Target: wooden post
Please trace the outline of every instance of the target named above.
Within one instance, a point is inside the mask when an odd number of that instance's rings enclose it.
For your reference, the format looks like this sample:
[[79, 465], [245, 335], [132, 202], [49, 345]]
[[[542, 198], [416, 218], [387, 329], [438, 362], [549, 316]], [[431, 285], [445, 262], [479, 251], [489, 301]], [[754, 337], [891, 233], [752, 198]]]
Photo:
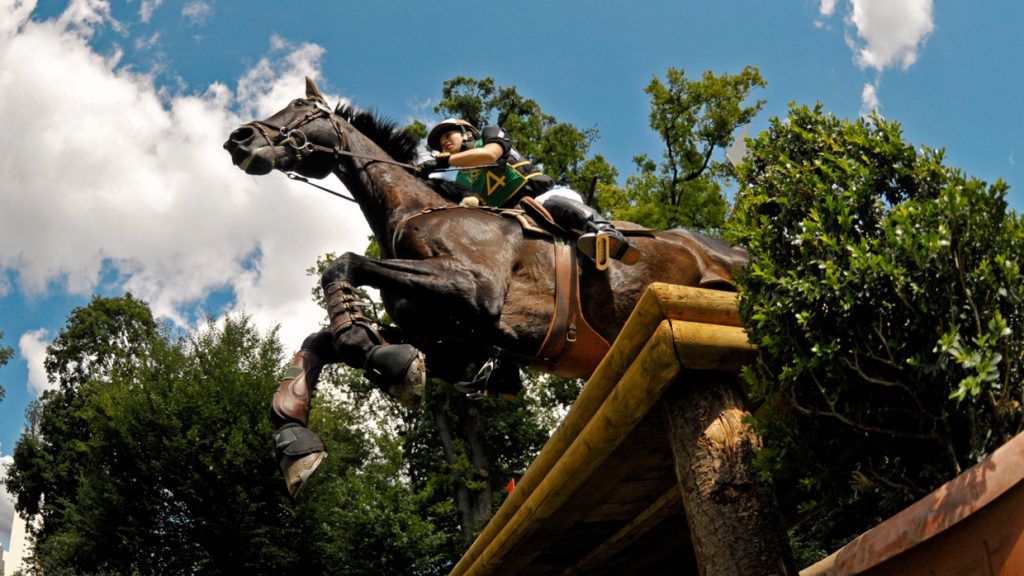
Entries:
[[689, 370], [681, 373], [662, 398], [662, 412], [675, 462], [676, 475], [689, 524], [700, 573], [704, 576], [797, 574], [771, 486], [753, 467], [754, 450], [760, 440], [742, 421], [748, 413], [744, 408], [742, 392], [734, 374]]

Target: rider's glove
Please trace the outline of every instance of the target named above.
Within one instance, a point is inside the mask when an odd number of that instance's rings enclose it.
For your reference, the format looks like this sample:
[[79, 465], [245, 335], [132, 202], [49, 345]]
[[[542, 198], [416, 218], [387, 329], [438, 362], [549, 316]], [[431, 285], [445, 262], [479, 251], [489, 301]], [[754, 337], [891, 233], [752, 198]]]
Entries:
[[416, 165], [418, 175], [423, 178], [427, 178], [432, 173], [436, 171], [445, 169], [449, 167], [449, 160], [450, 154], [446, 153], [441, 153]]

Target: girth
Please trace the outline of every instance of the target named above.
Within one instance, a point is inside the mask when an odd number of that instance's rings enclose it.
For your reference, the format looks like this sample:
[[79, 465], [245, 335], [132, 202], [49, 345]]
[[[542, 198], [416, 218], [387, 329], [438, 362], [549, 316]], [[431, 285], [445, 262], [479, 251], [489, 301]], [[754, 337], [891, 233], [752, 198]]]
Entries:
[[554, 296], [554, 312], [548, 332], [537, 354], [529, 363], [533, 366], [562, 377], [573, 378], [589, 377], [611, 347], [609, 343], [589, 325], [584, 316], [580, 301], [578, 256], [573, 242], [556, 237], [554, 244], [555, 291]]

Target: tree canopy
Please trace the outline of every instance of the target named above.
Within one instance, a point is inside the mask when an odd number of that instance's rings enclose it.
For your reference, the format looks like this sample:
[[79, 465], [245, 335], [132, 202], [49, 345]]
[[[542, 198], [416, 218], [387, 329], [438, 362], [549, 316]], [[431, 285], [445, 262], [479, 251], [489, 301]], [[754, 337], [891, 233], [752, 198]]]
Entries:
[[617, 217], [660, 229], [683, 227], [714, 233], [726, 220], [727, 204], [722, 189], [732, 176], [732, 165], [715, 159], [716, 152], [724, 152], [733, 142], [735, 131], [750, 122], [763, 106], [764, 99], [744, 106], [752, 90], [766, 85], [757, 68], [749, 66], [735, 76], [725, 73], [716, 76], [712, 70], [705, 71], [699, 80], [687, 78], [683, 69], [669, 68], [664, 82], [655, 76], [644, 90], [650, 97], [649, 125], [659, 136], [663, 145], [661, 162], [656, 161], [643, 154], [634, 157], [635, 173], [628, 177], [613, 206]]
[[[327, 393], [319, 400], [313, 426], [332, 448], [317, 486], [294, 503], [287, 497], [274, 456], [267, 406], [282, 369], [283, 355], [276, 333], [260, 334], [245, 317], [229, 317], [200, 332], [177, 338], [161, 331], [152, 332], [148, 306], [128, 295], [122, 298], [100, 298], [74, 312], [48, 352], [46, 367], [60, 387], [43, 395], [30, 411], [30, 427], [17, 444], [6, 484], [17, 497], [17, 508], [25, 517], [40, 513], [43, 521], [35, 536], [34, 560], [52, 574], [275, 574], [292, 572], [350, 574], [383, 573], [433, 573], [446, 563], [449, 538], [435, 527], [423, 499], [395, 478], [408, 474], [393, 439], [371, 432], [354, 408]], [[74, 349], [96, 361], [93, 350], [112, 350], [101, 370], [80, 372], [83, 357], [65, 353]], [[147, 346], [106, 347], [121, 338]], [[106, 332], [110, 326], [133, 326], [125, 332]]]
[[[9, 347], [0, 346], [0, 367], [8, 363], [8, 362], [13, 356], [13, 349]], [[4, 399], [5, 392], [4, 388], [0, 385], [0, 401]], [[0, 330], [0, 341], [2, 341], [4, 333]]]
[[1022, 429], [1024, 281], [1019, 256], [1024, 248], [1024, 228], [1019, 217], [1007, 208], [1005, 183], [986, 184], [944, 164], [944, 152], [905, 143], [899, 124], [876, 115], [851, 121], [836, 118], [818, 107], [792, 107], [786, 119], [773, 119], [770, 128], [750, 143], [747, 161], [740, 167], [736, 212], [729, 224], [730, 238], [750, 249], [751, 267], [740, 280], [741, 310], [751, 341], [760, 348], [760, 361], [746, 372], [755, 401], [764, 403], [755, 422], [765, 437], [761, 463], [783, 483], [802, 487], [801, 508], [812, 519], [804, 526], [820, 552], [829, 550], [918, 498], [971, 465]]

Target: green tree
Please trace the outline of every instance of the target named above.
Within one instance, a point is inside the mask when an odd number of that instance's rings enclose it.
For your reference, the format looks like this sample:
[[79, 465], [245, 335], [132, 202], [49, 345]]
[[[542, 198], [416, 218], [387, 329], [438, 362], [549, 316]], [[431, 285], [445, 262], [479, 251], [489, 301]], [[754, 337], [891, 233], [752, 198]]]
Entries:
[[1022, 429], [1024, 283], [1019, 256], [1024, 248], [1024, 226], [1005, 201], [1007, 186], [1001, 181], [989, 185], [944, 165], [943, 152], [905, 143], [899, 125], [876, 115], [847, 122], [824, 112], [820, 104], [814, 108], [792, 106], [786, 120], [773, 119], [770, 128], [750, 144], [748, 160], [740, 167], [736, 212], [729, 224], [731, 239], [750, 248], [751, 266], [740, 282], [741, 309], [751, 341], [760, 347], [760, 361], [746, 372], [754, 397], [764, 405], [755, 420], [766, 441], [760, 462], [783, 483], [803, 487], [799, 509], [809, 517], [796, 537], [810, 561], [813, 554], [830, 550], [964, 470]]
[[28, 408], [28, 428], [14, 448], [14, 462], [8, 472], [7, 486], [16, 496], [18, 510], [28, 517], [42, 514], [45, 530], [63, 523], [68, 507], [74, 503], [77, 485], [81, 472], [83, 450], [93, 432], [87, 421], [81, 416], [86, 403], [79, 392], [91, 382], [106, 382], [114, 370], [135, 371], [149, 356], [148, 352], [157, 336], [156, 324], [147, 306], [129, 294], [119, 298], [94, 297], [89, 305], [73, 310], [64, 328], [48, 347], [44, 364], [48, 380], [57, 387], [46, 392]]
[[[0, 346], [0, 368], [7, 363], [13, 355], [13, 349], [9, 347], [4, 347]], [[0, 385], [0, 401], [4, 399], [5, 392], [4, 388]], [[2, 341], [4, 333], [0, 330], [0, 341]]]
[[[393, 443], [373, 434], [364, 414], [341, 399], [336, 382], [328, 381], [310, 423], [332, 449], [318, 484], [290, 501], [274, 460], [267, 406], [281, 372], [283, 355], [275, 332], [261, 336], [246, 318], [227, 318], [200, 333], [179, 337], [144, 330], [125, 336], [126, 350], [142, 350], [135, 362], [111, 362], [112, 369], [99, 371], [45, 395], [29, 411], [30, 428], [18, 443], [7, 483], [24, 515], [43, 514], [43, 524], [35, 536], [34, 557], [51, 574], [127, 574], [436, 573], [449, 556], [450, 540], [426, 520], [426, 503], [400, 479], [408, 475]], [[99, 310], [117, 310], [137, 319], [149, 317], [148, 306], [128, 297], [121, 299], [95, 299], [91, 305], [75, 311], [50, 352], [86, 348], [82, 342], [103, 340], [80, 324]], [[80, 377], [74, 367], [48, 361], [53, 373]], [[148, 339], [146, 346], [138, 346], [137, 338]]]
[[722, 228], [727, 212], [727, 203], [722, 191], [723, 186], [733, 175], [729, 163], [715, 160], [715, 151], [723, 151], [732, 144], [734, 131], [750, 122], [763, 106], [765, 100], [757, 100], [753, 105], [743, 106], [752, 90], [766, 85], [757, 68], [749, 66], [737, 75], [723, 74], [717, 77], [710, 69], [698, 80], [689, 80], [682, 69], [669, 68], [664, 82], [655, 76], [645, 89], [651, 101], [650, 126], [659, 136], [664, 146], [660, 163], [643, 154], [634, 157], [636, 173], [627, 178], [624, 188], [615, 198], [615, 216], [659, 229], [682, 227], [711, 231]]

